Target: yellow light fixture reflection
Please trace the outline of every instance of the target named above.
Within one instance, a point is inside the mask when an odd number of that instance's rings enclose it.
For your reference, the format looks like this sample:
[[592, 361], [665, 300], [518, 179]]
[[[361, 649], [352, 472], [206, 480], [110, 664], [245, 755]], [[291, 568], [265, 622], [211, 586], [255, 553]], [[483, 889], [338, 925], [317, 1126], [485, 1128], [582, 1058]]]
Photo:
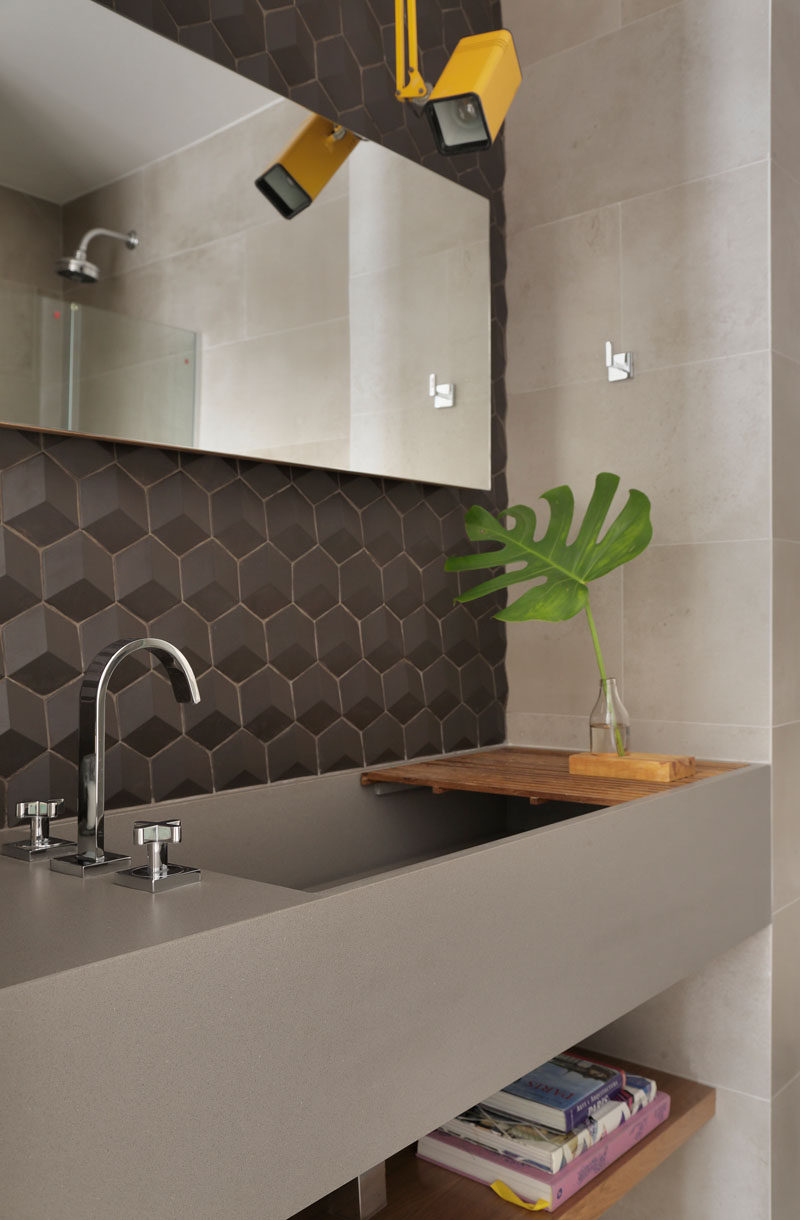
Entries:
[[321, 116], [313, 115], [302, 127], [277, 160], [255, 180], [256, 187], [285, 218], [292, 218], [309, 206], [347, 158], [360, 138], [343, 127]]

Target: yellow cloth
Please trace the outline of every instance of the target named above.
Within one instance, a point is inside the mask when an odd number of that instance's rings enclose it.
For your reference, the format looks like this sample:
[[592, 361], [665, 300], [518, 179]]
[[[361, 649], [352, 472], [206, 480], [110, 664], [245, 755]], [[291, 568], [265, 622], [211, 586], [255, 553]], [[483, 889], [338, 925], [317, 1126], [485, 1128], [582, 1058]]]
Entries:
[[522, 1208], [531, 1211], [539, 1211], [546, 1210], [548, 1205], [545, 1200], [540, 1200], [535, 1203], [531, 1203], [525, 1202], [519, 1198], [511, 1188], [501, 1181], [497, 1180], [491, 1183], [491, 1189], [500, 1197], [506, 1201], [513, 1203]]

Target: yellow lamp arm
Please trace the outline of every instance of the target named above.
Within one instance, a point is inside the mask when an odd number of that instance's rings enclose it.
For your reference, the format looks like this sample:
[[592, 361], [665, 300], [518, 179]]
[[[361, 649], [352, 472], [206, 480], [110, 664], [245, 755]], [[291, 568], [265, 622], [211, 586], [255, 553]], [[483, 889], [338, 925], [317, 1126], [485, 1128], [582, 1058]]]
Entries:
[[[395, 0], [396, 64], [396, 96], [400, 100], [425, 98], [429, 90], [420, 73], [418, 63], [418, 44], [416, 0]], [[408, 65], [406, 70], [406, 10], [407, 12], [408, 47]]]

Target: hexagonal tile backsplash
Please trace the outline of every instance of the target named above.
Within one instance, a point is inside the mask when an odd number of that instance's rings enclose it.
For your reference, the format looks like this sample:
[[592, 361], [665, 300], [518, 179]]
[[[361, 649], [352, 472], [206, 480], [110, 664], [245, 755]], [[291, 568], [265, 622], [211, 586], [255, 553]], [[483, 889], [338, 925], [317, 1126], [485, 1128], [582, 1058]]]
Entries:
[[[21, 799], [62, 795], [75, 808], [79, 676], [101, 647], [113, 640], [149, 634], [168, 638], [184, 650], [198, 674], [202, 703], [177, 707], [164, 679], [146, 658], [130, 658], [113, 677], [108, 715], [107, 803], [110, 808], [489, 744], [504, 739], [505, 637], [488, 601], [454, 607], [460, 579], [443, 572], [444, 555], [463, 540], [463, 510], [476, 500], [495, 510], [505, 505], [503, 404], [505, 304], [501, 142], [481, 157], [443, 159], [434, 151], [427, 125], [393, 99], [393, 0], [97, 0], [131, 18], [487, 195], [492, 203], [494, 484], [490, 494], [0, 428], [0, 801], [4, 812]], [[422, 74], [435, 78], [460, 37], [500, 25], [499, 5], [489, 0], [420, 5]]]

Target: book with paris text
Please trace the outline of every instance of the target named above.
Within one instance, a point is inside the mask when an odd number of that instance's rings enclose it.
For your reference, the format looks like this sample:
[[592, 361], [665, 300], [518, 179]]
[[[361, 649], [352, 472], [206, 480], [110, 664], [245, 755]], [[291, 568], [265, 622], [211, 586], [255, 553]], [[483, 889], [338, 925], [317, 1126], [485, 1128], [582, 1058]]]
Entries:
[[532, 1204], [535, 1210], [552, 1212], [663, 1123], [669, 1115], [670, 1095], [658, 1091], [654, 1100], [596, 1144], [579, 1155], [554, 1174], [445, 1133], [440, 1128], [418, 1141], [417, 1154], [420, 1158], [492, 1187], [504, 1199]]
[[576, 1127], [592, 1108], [625, 1086], [625, 1072], [609, 1065], [566, 1052], [553, 1058], [485, 1099], [482, 1104], [488, 1108], [529, 1122], [540, 1123], [560, 1131], [568, 1131]]

